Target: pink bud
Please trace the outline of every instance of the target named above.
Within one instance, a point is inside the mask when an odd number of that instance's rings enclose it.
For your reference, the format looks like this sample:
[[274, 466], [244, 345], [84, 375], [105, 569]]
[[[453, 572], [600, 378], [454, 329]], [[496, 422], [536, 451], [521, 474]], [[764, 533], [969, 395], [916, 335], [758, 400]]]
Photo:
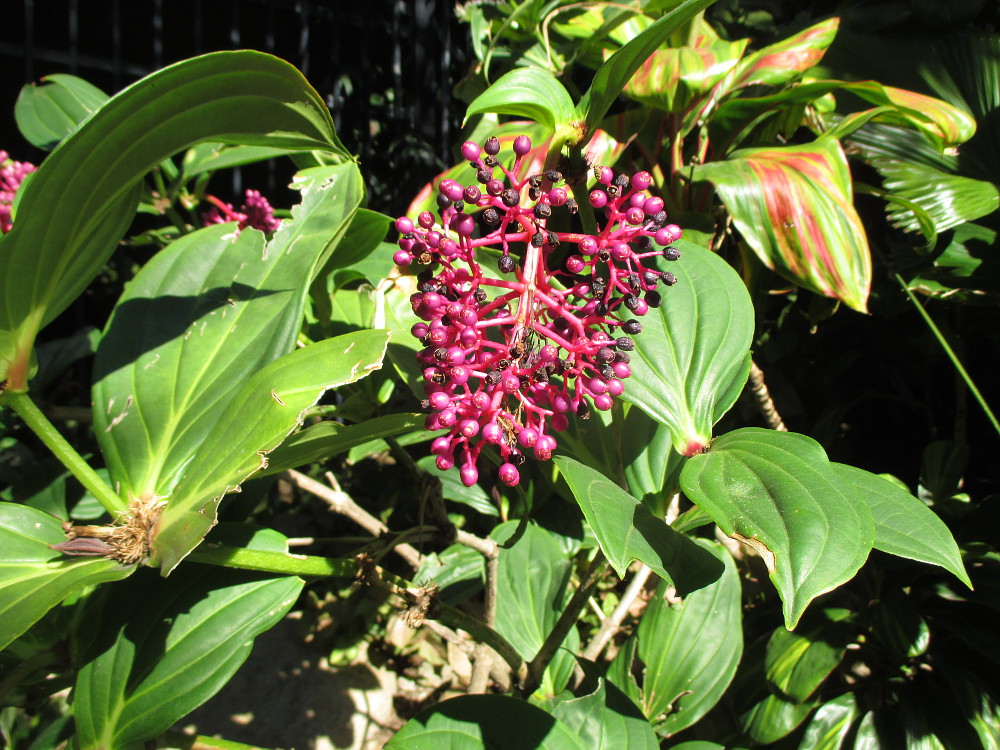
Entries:
[[459, 424], [459, 433], [467, 438], [473, 438], [479, 431], [479, 425], [477, 421], [473, 419], [464, 419]]
[[412, 220], [406, 217], [401, 217], [396, 220], [395, 225], [397, 231], [403, 235], [414, 231], [414, 225]]
[[652, 175], [647, 171], [642, 171], [633, 175], [632, 180], [632, 184], [636, 190], [642, 191], [647, 189], [652, 182]]
[[600, 189], [596, 189], [590, 192], [589, 198], [590, 204], [595, 208], [599, 209], [605, 207], [608, 202], [608, 197], [607, 193]]
[[439, 184], [438, 188], [439, 192], [447, 197], [450, 201], [460, 201], [463, 197], [463, 187], [456, 181], [452, 179], [445, 179]]
[[421, 227], [428, 229], [432, 227], [434, 223], [434, 218], [432, 214], [428, 211], [424, 211], [419, 214], [418, 218], [418, 222]]
[[476, 161], [480, 155], [481, 150], [479, 145], [471, 141], [467, 141], [462, 145], [461, 150], [462, 156], [468, 161]]
[[589, 256], [595, 255], [599, 249], [598, 241], [592, 237], [588, 236], [580, 240], [579, 245], [580, 252], [584, 255]]
[[531, 149], [531, 142], [527, 135], [518, 135], [513, 142], [513, 150], [516, 156], [522, 157], [528, 153]]
[[452, 219], [450, 223], [450, 228], [462, 237], [469, 237], [475, 229], [475, 221], [470, 215], [463, 213], [457, 213]]
[[594, 397], [593, 401], [596, 408], [602, 411], [609, 411], [613, 406], [613, 398], [607, 394], [602, 394]]
[[405, 250], [398, 250], [393, 256], [394, 263], [398, 266], [406, 266], [411, 264], [413, 260], [413, 255]]
[[579, 273], [586, 267], [583, 259], [578, 255], [572, 255], [567, 258], [566, 263], [566, 269], [571, 273]]
[[501, 381], [501, 389], [505, 392], [511, 394], [517, 392], [520, 387], [520, 379], [515, 375], [509, 373], [504, 375]]
[[442, 391], [438, 391], [430, 394], [429, 399], [431, 407], [439, 411], [448, 407], [451, 402], [451, 400], [447, 393]]
[[487, 442], [493, 444], [499, 444], [503, 438], [503, 429], [495, 422], [489, 422], [482, 430], [483, 439]]
[[449, 451], [451, 447], [451, 438], [447, 436], [441, 436], [433, 440], [431, 447], [431, 453], [436, 455], [445, 453]]
[[446, 471], [454, 466], [454, 456], [448, 452], [444, 454], [438, 455], [435, 462], [438, 469], [442, 471]]
[[654, 216], [664, 209], [664, 203], [662, 198], [654, 196], [646, 199], [642, 205], [642, 207], [645, 213], [650, 216]]
[[556, 206], [561, 206], [565, 204], [568, 198], [568, 195], [565, 189], [561, 188], [554, 188], [548, 192], [548, 200], [551, 205]]
[[615, 260], [620, 262], [628, 259], [632, 254], [631, 248], [625, 243], [618, 243], [611, 248], [611, 257]]
[[626, 221], [631, 225], [636, 226], [643, 223], [645, 216], [643, 209], [636, 207], [632, 207], [627, 210], [626, 215]]
[[608, 391], [609, 395], [616, 397], [621, 395], [624, 390], [624, 385], [621, 380], [614, 378], [608, 381]]
[[462, 482], [465, 486], [470, 487], [476, 484], [478, 480], [478, 471], [474, 465], [464, 465], [460, 472]]
[[595, 167], [595, 172], [598, 182], [605, 185], [609, 185], [612, 183], [614, 176], [613, 170], [609, 167], [603, 166]]
[[539, 438], [539, 434], [538, 431], [531, 427], [525, 427], [519, 431], [518, 439], [522, 446], [529, 448], [533, 447], [537, 442]]
[[616, 362], [612, 364], [612, 368], [618, 378], [625, 379], [631, 376], [631, 370], [629, 364], [624, 362]]

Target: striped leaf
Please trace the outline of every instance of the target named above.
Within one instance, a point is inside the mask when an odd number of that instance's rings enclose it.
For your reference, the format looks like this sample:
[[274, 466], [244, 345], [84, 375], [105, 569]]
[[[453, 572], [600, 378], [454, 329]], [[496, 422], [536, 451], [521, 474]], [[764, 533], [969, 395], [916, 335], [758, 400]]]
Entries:
[[749, 149], [736, 152], [730, 160], [702, 165], [694, 170], [694, 180], [712, 182], [729, 211], [738, 230], [765, 264], [798, 285], [822, 295], [838, 299], [857, 311], [865, 312], [871, 281], [871, 258], [863, 225], [854, 207], [852, 186], [846, 158], [838, 140], [821, 137], [809, 145], [770, 149]]
[[748, 56], [739, 64], [733, 88], [759, 84], [775, 86], [783, 85], [798, 79], [803, 73], [818, 64], [836, 35], [839, 25], [839, 18], [835, 17], [821, 22], [777, 43], [764, 48]]

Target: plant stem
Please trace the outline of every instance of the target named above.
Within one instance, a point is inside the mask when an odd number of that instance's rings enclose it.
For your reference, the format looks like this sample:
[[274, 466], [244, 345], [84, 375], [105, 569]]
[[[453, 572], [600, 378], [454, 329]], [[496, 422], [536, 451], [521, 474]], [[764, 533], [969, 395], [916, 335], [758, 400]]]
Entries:
[[592, 640], [582, 654], [583, 658], [591, 661], [596, 660], [610, 640], [620, 628], [633, 603], [645, 586], [652, 571], [647, 565], [643, 564], [630, 581], [618, 604], [610, 616], [606, 618]]
[[775, 406], [765, 382], [763, 373], [755, 362], [751, 360], [749, 379], [750, 389], [759, 410], [764, 417], [770, 429], [778, 431], [788, 431], [780, 415]]
[[96, 473], [39, 409], [27, 393], [7, 391], [0, 398], [3, 403], [10, 406], [53, 453], [81, 483], [101, 504], [113, 516], [128, 509], [126, 501], [118, 496]]
[[601, 577], [607, 565], [607, 560], [603, 552], [599, 549], [569, 602], [535, 656], [527, 666], [529, 679], [521, 682], [520, 691], [524, 696], [530, 696], [540, 686], [545, 669], [564, 640], [569, 631], [576, 623], [594, 587]]
[[963, 381], [983, 411], [988, 420], [994, 428], [1000, 436], [1000, 423], [989, 406], [955, 352], [929, 314], [910, 289], [902, 277], [896, 272], [895, 278], [932, 332]]

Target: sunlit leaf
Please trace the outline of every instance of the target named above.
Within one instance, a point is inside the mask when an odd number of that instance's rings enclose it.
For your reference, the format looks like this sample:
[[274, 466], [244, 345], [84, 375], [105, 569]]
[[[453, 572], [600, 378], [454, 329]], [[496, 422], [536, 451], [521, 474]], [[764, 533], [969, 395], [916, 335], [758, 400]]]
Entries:
[[780, 86], [796, 80], [820, 61], [837, 34], [840, 18], [834, 17], [816, 24], [774, 44], [768, 46], [745, 57], [740, 63], [731, 88], [736, 88], [758, 84], [774, 86]]
[[785, 626], [793, 629], [810, 601], [851, 579], [866, 560], [876, 538], [871, 510], [851, 487], [838, 478], [820, 445], [804, 435], [745, 427], [716, 439], [709, 452], [689, 459], [681, 473], [681, 485], [686, 495], [709, 513], [723, 532], [752, 547], [764, 560], [771, 579], [782, 598]]
[[0, 548], [4, 549], [0, 562], [0, 651], [20, 635], [72, 592], [87, 586], [125, 578], [133, 572], [135, 566], [124, 566], [110, 559], [95, 557], [69, 558], [49, 546], [67, 541], [60, 522], [52, 516], [25, 505], [0, 502]]
[[468, 105], [466, 119], [476, 114], [493, 113], [529, 118], [543, 125], [551, 131], [570, 123], [574, 117], [574, 104], [564, 85], [549, 72], [538, 68], [516, 68], [500, 78]]
[[712, 427], [734, 403], [746, 381], [749, 370], [749, 350], [753, 333], [753, 307], [744, 284], [732, 267], [713, 253], [692, 243], [681, 241], [674, 245], [682, 251], [682, 257], [670, 266], [678, 281], [664, 293], [662, 307], [650, 311], [642, 320], [643, 332], [635, 338], [635, 352], [632, 358], [632, 376], [628, 379], [623, 397], [669, 428], [675, 450], [682, 455], [694, 455], [708, 446], [712, 436]]
[[661, 519], [654, 517], [647, 507], [595, 470], [565, 456], [556, 456], [554, 461], [564, 475], [612, 567], [622, 577], [634, 559], [643, 562], [664, 579], [670, 581], [684, 594], [711, 584], [722, 574], [722, 568], [716, 560], [689, 538], [676, 532]]
[[781, 627], [775, 629], [768, 642], [765, 663], [765, 675], [771, 687], [787, 700], [798, 703], [807, 701], [842, 659], [847, 647], [855, 635], [854, 629], [847, 621], [851, 614], [849, 609], [823, 609], [811, 616], [793, 632]]
[[830, 137], [821, 137], [809, 145], [769, 149], [748, 149], [736, 152], [727, 161], [708, 163], [695, 168], [694, 179], [712, 181], [740, 233], [764, 264], [796, 283], [819, 294], [839, 299], [854, 309], [865, 313], [871, 281], [871, 259], [864, 227], [855, 209], [850, 171], [840, 143]]
[[41, 85], [29, 84], [22, 88], [14, 107], [14, 116], [21, 134], [33, 145], [44, 150], [51, 150], [109, 98], [102, 90], [85, 80], [69, 74], [53, 74], [41, 78]]

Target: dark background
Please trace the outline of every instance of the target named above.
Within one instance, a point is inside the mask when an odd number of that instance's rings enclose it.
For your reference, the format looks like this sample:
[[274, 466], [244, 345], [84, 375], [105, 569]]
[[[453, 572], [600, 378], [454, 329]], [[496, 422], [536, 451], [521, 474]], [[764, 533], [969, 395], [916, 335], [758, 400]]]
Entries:
[[[52, 73], [70, 73], [84, 78], [111, 94], [162, 66], [208, 51], [251, 48], [278, 55], [298, 67], [330, 106], [342, 141], [361, 158], [362, 170], [369, 182], [371, 207], [392, 214], [402, 212], [422, 184], [452, 161], [452, 150], [465, 105], [452, 97], [451, 87], [468, 68], [468, 28], [457, 21], [453, 3], [432, 0], [46, 0], [4, 0], [0, 26], [0, 146], [16, 160], [38, 162], [45, 155], [29, 146], [17, 132], [12, 110], [21, 86]], [[213, 190], [233, 199], [245, 188], [256, 188], [275, 198], [276, 205], [287, 205], [282, 192], [292, 172], [289, 163], [251, 168], [233, 176], [231, 187], [220, 179]]]

